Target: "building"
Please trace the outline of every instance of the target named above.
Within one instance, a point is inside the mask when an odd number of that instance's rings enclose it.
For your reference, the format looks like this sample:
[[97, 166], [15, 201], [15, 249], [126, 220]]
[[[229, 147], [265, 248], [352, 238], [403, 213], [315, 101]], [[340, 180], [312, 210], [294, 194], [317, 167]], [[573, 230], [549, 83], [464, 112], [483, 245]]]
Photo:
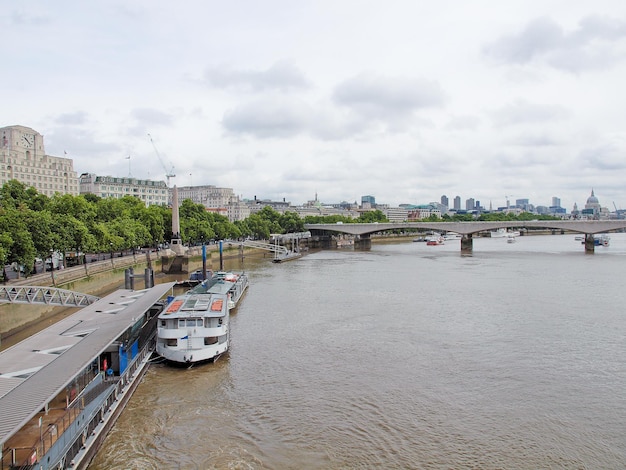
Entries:
[[591, 194], [588, 198], [585, 205], [584, 209], [581, 211], [581, 215], [585, 218], [590, 219], [608, 219], [610, 215], [608, 208], [602, 207], [594, 193], [594, 191], [592, 188]]
[[447, 211], [447, 208], [449, 208], [449, 200], [447, 196], [446, 195], [442, 195], [440, 201], [442, 206], [445, 206]]
[[461, 200], [460, 196], [456, 196], [454, 199], [454, 209], [457, 211], [461, 210]]
[[434, 216], [441, 219], [441, 212], [435, 205], [431, 204], [427, 204], [425, 205], [417, 205], [408, 207], [408, 212], [407, 219], [409, 222], [421, 220]]
[[366, 195], [361, 197], [361, 205], [363, 209], [376, 208], [376, 204], [375, 197], [370, 195]]
[[80, 194], [94, 194], [102, 198], [122, 198], [126, 196], [133, 196], [138, 198], [143, 201], [146, 206], [156, 205], [167, 206], [169, 197], [166, 182], [162, 181], [143, 180], [130, 177], [99, 176], [91, 173], [83, 173], [80, 177]]
[[199, 186], [189, 186], [177, 187], [179, 204], [186, 198], [197, 204], [201, 204], [209, 211], [227, 216], [230, 222], [246, 219], [251, 213], [251, 207], [243, 202], [234, 193], [233, 188], [220, 188], [213, 185], [203, 185]]
[[408, 209], [400, 207], [390, 208], [392, 207], [387, 207], [382, 211], [386, 218], [392, 223], [397, 222], [405, 222], [408, 220], [408, 216], [409, 212]]
[[13, 179], [17, 180], [27, 186], [36, 189], [38, 193], [51, 197], [56, 193], [78, 195], [79, 187], [77, 174], [74, 170], [72, 159], [46, 155], [43, 135], [33, 129], [19, 125], [0, 128], [0, 186]]
[[466, 200], [466, 205], [465, 209], [468, 211], [474, 210], [476, 206], [475, 201], [473, 198], [470, 198]]

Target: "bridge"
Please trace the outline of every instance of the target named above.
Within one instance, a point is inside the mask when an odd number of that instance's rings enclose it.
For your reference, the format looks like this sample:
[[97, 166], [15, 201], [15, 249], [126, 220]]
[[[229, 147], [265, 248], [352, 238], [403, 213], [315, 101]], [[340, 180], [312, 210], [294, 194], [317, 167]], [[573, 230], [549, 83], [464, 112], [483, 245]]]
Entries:
[[16, 286], [12, 287], [4, 286], [0, 286], [0, 303], [44, 304], [57, 306], [80, 307], [84, 307], [92, 304], [99, 300], [99, 297], [51, 287], [33, 286]]
[[304, 224], [306, 229], [317, 235], [330, 232], [349, 234], [356, 236], [359, 240], [354, 245], [363, 248], [371, 247], [370, 235], [374, 233], [393, 230], [406, 229], [427, 231], [431, 230], [441, 232], [455, 232], [462, 235], [461, 243], [461, 252], [466, 253], [473, 251], [473, 235], [482, 232], [492, 231], [499, 228], [534, 229], [548, 229], [585, 234], [585, 252], [594, 253], [594, 234], [603, 233], [617, 230], [626, 229], [626, 220], [609, 220], [605, 221], [589, 220], [532, 220], [534, 221], [452, 222], [412, 222], [390, 223], [368, 223]]

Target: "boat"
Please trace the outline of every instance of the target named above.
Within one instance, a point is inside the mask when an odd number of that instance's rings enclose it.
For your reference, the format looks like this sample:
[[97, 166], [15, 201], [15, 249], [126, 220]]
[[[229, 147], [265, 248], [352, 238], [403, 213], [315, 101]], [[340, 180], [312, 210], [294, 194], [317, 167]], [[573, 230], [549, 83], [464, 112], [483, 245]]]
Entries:
[[[610, 244], [610, 236], [607, 234], [595, 234], [594, 237], [594, 246], [601, 246], [608, 247]], [[585, 239], [583, 238], [581, 243], [585, 245]]]
[[150, 363], [153, 352], [157, 318], [167, 303], [162, 300], [175, 283], [164, 283], [140, 291], [121, 289], [83, 308], [0, 353], [0, 446], [0, 469], [86, 469], [141, 380]]
[[435, 234], [427, 238], [426, 244], [429, 246], [443, 245], [444, 243], [444, 237], [439, 234]]
[[167, 307], [158, 317], [156, 353], [169, 363], [181, 365], [190, 365], [201, 362], [215, 361], [223, 354], [227, 352], [229, 347], [229, 308], [228, 295], [224, 293], [193, 292], [197, 287], [173, 298]]
[[447, 232], [447, 233], [443, 235], [443, 237], [445, 241], [452, 240], [460, 240], [462, 239], [462, 235], [458, 233], [454, 232]]
[[514, 243], [516, 242], [516, 238], [514, 234], [511, 233], [507, 235], [507, 243]]
[[197, 294], [212, 293], [224, 294], [228, 296], [228, 306], [230, 310], [235, 309], [246, 290], [249, 286], [249, 279], [245, 272], [236, 273], [232, 272], [219, 271], [212, 274], [211, 276], [189, 291], [189, 293]]
[[516, 237], [520, 236], [520, 232], [516, 230], [508, 230], [504, 228], [500, 228], [498, 229], [490, 232], [490, 237], [493, 238], [502, 238], [506, 237], [510, 234], [511, 234]]

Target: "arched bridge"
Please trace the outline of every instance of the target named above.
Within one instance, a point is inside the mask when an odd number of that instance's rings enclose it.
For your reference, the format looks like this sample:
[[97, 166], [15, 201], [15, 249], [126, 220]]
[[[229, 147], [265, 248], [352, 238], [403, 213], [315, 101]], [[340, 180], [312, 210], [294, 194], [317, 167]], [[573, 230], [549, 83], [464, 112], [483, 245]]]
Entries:
[[82, 307], [90, 305], [100, 299], [99, 297], [56, 288], [37, 286], [17, 286], [13, 287], [7, 286], [0, 286], [0, 303], [16, 303], [43, 304], [59, 306]]
[[452, 222], [406, 222], [396, 223], [314, 224], [305, 224], [305, 229], [310, 230], [313, 234], [317, 234], [321, 231], [351, 234], [360, 237], [362, 248], [366, 243], [371, 245], [370, 234], [389, 230], [408, 229], [431, 230], [442, 232], [455, 232], [462, 235], [461, 252], [472, 252], [472, 240], [473, 234], [495, 230], [499, 228], [534, 229], [547, 229], [568, 231], [585, 234], [585, 251], [594, 252], [594, 234], [626, 229], [626, 220], [609, 220], [605, 221], [585, 220], [532, 220], [534, 221]]

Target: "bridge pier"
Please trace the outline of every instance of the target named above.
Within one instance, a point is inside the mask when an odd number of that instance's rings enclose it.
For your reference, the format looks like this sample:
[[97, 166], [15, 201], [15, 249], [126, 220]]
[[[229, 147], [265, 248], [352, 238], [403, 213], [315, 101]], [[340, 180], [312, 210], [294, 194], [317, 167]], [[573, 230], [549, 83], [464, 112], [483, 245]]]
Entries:
[[585, 253], [593, 254], [595, 251], [595, 242], [594, 235], [592, 234], [587, 233], [586, 235], [585, 233]]
[[363, 234], [359, 236], [355, 237], [354, 244], [354, 249], [357, 250], [370, 250], [371, 248], [371, 240], [369, 232], [368, 234]]
[[471, 234], [463, 234], [461, 240], [461, 253], [471, 254], [473, 251], [473, 234], [469, 233]]

